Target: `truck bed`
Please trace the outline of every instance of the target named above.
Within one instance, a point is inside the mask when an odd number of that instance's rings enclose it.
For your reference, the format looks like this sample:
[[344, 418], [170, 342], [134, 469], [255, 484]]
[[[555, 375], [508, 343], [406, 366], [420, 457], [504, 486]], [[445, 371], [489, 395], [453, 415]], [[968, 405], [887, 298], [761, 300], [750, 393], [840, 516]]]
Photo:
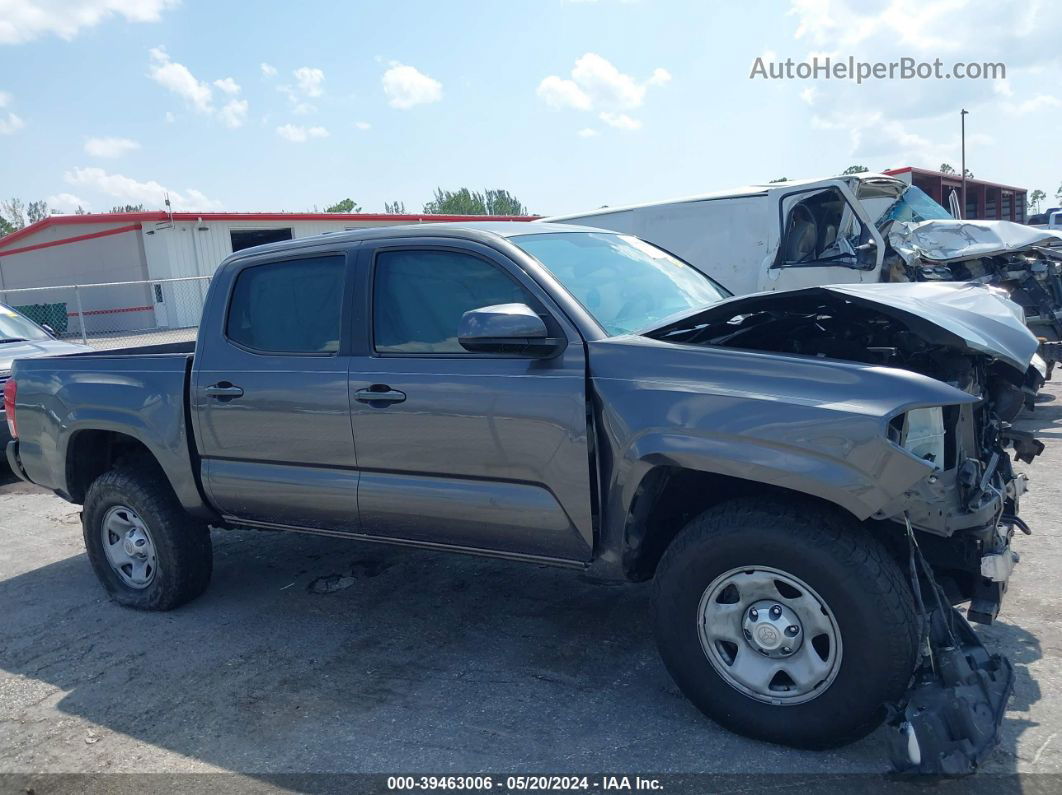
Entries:
[[32, 481], [78, 502], [84, 486], [77, 477], [77, 468], [85, 464], [77, 446], [93, 434], [108, 433], [142, 446], [156, 458], [169, 478], [183, 506], [196, 512], [205, 509], [198, 483], [198, 463], [186, 405], [195, 343], [186, 342], [16, 361], [11, 378], [17, 383], [17, 419], [19, 431], [19, 465]]

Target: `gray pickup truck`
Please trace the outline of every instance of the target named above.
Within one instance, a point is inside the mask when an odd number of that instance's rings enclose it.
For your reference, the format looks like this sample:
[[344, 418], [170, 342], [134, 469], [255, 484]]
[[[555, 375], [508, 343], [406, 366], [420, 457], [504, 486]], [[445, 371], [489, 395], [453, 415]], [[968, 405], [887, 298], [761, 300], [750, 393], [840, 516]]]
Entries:
[[992, 622], [1016, 556], [1009, 550], [1025, 480], [1012, 470], [1008, 446], [1030, 460], [1039, 444], [1010, 430], [1037, 345], [1012, 306], [986, 288], [968, 285], [844, 286], [733, 298], [696, 268], [634, 237], [574, 226], [485, 223], [368, 229], [268, 245], [235, 253], [220, 266], [210, 288], [194, 353], [97, 353], [17, 362], [4, 394], [14, 437], [6, 456], [18, 474], [81, 506], [88, 558], [105, 589], [121, 604], [149, 610], [171, 609], [203, 593], [212, 574], [210, 527], [279, 529], [493, 556], [567, 567], [607, 582], [654, 580], [653, 617], [662, 659], [685, 694], [709, 716], [740, 733], [800, 747], [825, 747], [855, 740], [882, 722], [886, 703], [901, 703], [924, 654], [929, 612], [970, 600], [970, 618]]

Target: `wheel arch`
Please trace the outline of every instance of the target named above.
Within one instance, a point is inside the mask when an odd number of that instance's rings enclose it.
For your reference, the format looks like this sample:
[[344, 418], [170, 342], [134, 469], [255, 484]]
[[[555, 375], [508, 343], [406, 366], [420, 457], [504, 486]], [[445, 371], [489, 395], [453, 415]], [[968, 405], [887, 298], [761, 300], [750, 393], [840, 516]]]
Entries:
[[781, 486], [737, 477], [717, 472], [660, 464], [649, 469], [641, 479], [628, 508], [623, 532], [621, 562], [627, 579], [638, 581], [652, 578], [665, 551], [686, 524], [699, 514], [715, 506], [734, 499], [747, 497], [806, 505], [809, 510], [822, 510], [856, 521], [861, 520], [845, 507], [821, 497]]
[[66, 494], [73, 503], [83, 504], [89, 488], [98, 477], [116, 466], [120, 461], [135, 457], [139, 457], [157, 467], [161, 476], [166, 477], [157, 457], [144, 442], [133, 435], [112, 430], [85, 428], [73, 432], [68, 440], [65, 463]]

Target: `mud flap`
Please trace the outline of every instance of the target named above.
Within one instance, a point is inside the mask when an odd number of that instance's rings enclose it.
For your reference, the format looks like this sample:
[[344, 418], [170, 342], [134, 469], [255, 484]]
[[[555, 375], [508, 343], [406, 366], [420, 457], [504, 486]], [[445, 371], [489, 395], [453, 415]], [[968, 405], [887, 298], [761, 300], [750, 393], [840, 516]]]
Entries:
[[[923, 621], [923, 651], [910, 688], [898, 704], [888, 705], [889, 754], [896, 773], [945, 776], [961, 776], [973, 773], [999, 743], [1002, 722], [1014, 682], [1013, 666], [1006, 657], [989, 653], [965, 618], [947, 603], [920, 551], [908, 524], [912, 586]], [[927, 610], [922, 594], [927, 588], [932, 592], [931, 609]]]

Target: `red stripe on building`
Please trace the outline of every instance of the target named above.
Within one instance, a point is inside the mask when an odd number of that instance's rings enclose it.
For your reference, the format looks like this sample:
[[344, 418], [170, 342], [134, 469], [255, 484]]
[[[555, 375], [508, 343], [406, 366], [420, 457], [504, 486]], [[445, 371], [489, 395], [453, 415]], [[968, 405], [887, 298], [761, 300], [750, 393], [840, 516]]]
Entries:
[[77, 242], [135, 231], [141, 229], [138, 223], [125, 226], [86, 234], [58, 240], [40, 243], [0, 252], [0, 256], [9, 256], [41, 249], [69, 244]]
[[0, 249], [22, 238], [36, 233], [47, 227], [97, 223], [195, 222], [200, 221], [267, 221], [271, 222], [314, 221], [366, 221], [371, 222], [388, 221], [398, 223], [490, 221], [532, 221], [541, 216], [453, 215], [414, 214], [388, 214], [292, 213], [182, 212], [168, 213], [161, 211], [146, 212], [52, 215], [0, 239]]
[[[131, 307], [111, 309], [95, 310], [90, 310], [80, 313], [84, 316], [88, 316], [114, 314], [149, 311], [153, 310], [154, 306], [142, 306], [138, 307]], [[76, 317], [80, 314], [76, 312], [68, 312], [68, 317]]]

